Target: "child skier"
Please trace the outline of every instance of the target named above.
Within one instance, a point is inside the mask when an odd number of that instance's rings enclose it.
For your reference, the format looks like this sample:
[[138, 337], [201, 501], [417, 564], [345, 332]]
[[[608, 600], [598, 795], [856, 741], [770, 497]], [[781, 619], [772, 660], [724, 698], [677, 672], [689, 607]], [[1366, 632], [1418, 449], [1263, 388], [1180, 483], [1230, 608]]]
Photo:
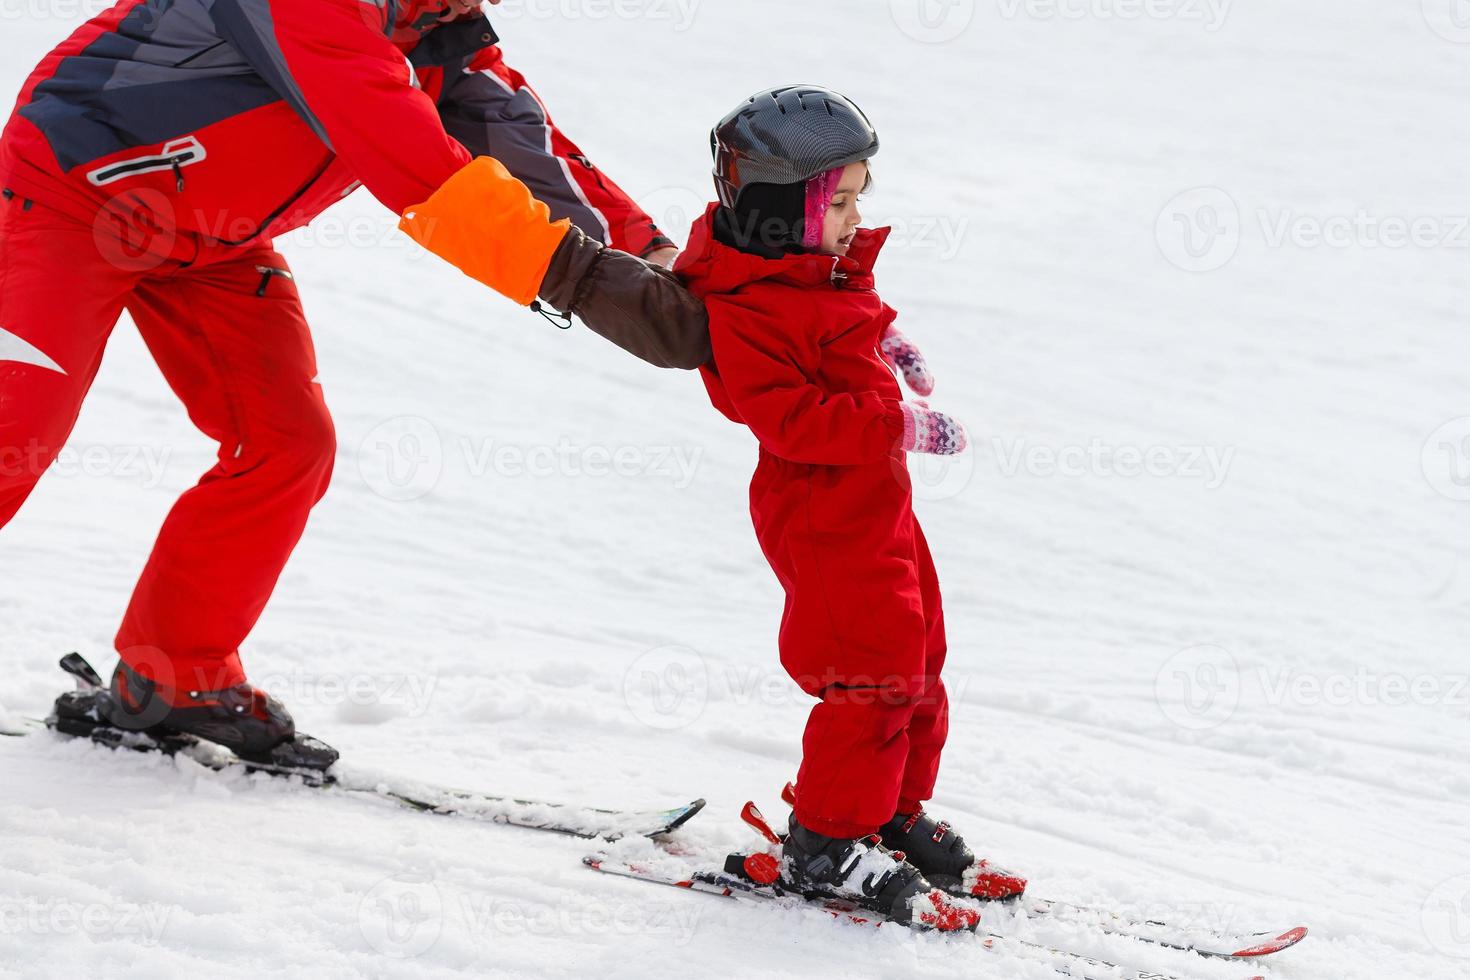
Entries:
[[904, 400], [893, 369], [920, 395], [930, 394], [933, 382], [919, 353], [892, 324], [897, 314], [874, 292], [872, 267], [890, 229], [861, 229], [857, 200], [880, 142], [864, 113], [844, 96], [816, 86], [790, 86], [759, 93], [728, 114], [711, 135], [719, 200], [697, 221], [675, 270], [707, 305], [714, 357], [702, 371], [712, 403], [729, 418], [749, 426], [761, 445], [750, 493], [752, 518], [763, 551], [787, 593], [779, 640], [782, 664], [805, 692], [819, 699], [809, 718], [781, 871], [789, 886], [837, 895], [904, 921], [963, 927], [940, 892], [996, 899], [1021, 893], [1026, 882], [977, 860], [959, 836], [922, 810], [932, 791], [947, 730], [947, 696], [940, 674], [946, 651], [940, 592], [927, 545], [912, 510], [905, 452], [951, 455], [966, 448], [966, 429], [952, 417]]

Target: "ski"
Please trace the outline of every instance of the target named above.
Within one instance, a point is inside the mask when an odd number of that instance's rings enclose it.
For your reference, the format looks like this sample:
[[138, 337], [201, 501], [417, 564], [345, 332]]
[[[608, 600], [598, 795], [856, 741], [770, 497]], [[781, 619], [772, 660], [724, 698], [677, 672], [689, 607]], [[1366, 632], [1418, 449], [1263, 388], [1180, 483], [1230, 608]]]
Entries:
[[437, 786], [414, 781], [387, 780], [375, 775], [359, 774], [340, 763], [328, 771], [276, 765], [241, 759], [222, 747], [184, 735], [172, 735], [159, 738], [100, 725], [87, 734], [63, 733], [47, 722], [32, 722], [34, 728], [47, 727], [65, 737], [86, 739], [108, 748], [183, 757], [217, 772], [237, 771], [259, 773], [296, 782], [305, 787], [360, 797], [376, 797], [408, 810], [507, 825], [589, 839], [599, 838], [611, 841], [626, 836], [657, 837], [672, 832], [697, 814], [706, 803], [702, 799], [664, 810], [619, 810], [517, 798]]
[[1022, 898], [1018, 908], [1030, 919], [1055, 919], [1092, 926], [1106, 933], [1123, 936], [1151, 944], [1213, 958], [1230, 959], [1245, 959], [1269, 956], [1296, 945], [1308, 936], [1308, 928], [1299, 926], [1279, 931], [1251, 932], [1231, 932], [1202, 927], [1183, 926], [1158, 920], [1133, 917], [1112, 911], [1051, 900]]
[[[809, 897], [783, 889], [778, 884], [764, 885], [747, 877], [737, 870], [749, 856], [731, 855], [724, 870], [698, 869], [683, 876], [663, 872], [648, 866], [619, 860], [604, 851], [584, 857], [585, 866], [602, 873], [742, 901], [768, 903], [790, 908], [814, 907], [844, 921], [877, 927], [886, 924], [900, 925], [883, 915], [830, 896]], [[982, 930], [973, 935], [983, 950], [1005, 952], [1033, 961], [1045, 962], [1059, 974], [1079, 980], [1183, 980], [1171, 974], [1135, 970], [1084, 955]], [[956, 941], [965, 942], [964, 933], [957, 933]], [[1266, 980], [1257, 975], [1248, 980]]]
[[658, 837], [672, 832], [697, 814], [706, 804], [702, 799], [664, 810], [607, 809], [487, 794], [357, 772], [339, 762], [326, 770], [241, 758], [224, 747], [181, 733], [158, 735], [126, 730], [109, 724], [97, 710], [97, 700], [107, 695], [100, 678], [82, 658], [73, 654], [63, 660], [62, 667], [78, 681], [78, 690], [61, 695], [56, 710], [46, 720], [24, 719], [29, 731], [49, 730], [63, 737], [87, 740], [107, 748], [185, 758], [217, 772], [262, 773], [314, 789], [358, 797], [380, 799], [409, 810], [532, 829], [588, 839], [616, 840], [626, 836]]
[[[1024, 896], [992, 900], [970, 896], [978, 901], [1015, 908], [1030, 919], [1054, 919], [1085, 925], [1111, 935], [1116, 935], [1167, 948], [1213, 958], [1246, 959], [1272, 955], [1295, 945], [1308, 936], [1308, 928], [1300, 926], [1278, 931], [1248, 932], [1228, 932], [1208, 928], [1190, 927], [1158, 920], [1129, 916], [1112, 910], [1077, 905], [1050, 899], [1035, 899]], [[753, 804], [748, 803], [741, 818], [769, 840], [780, 842]], [[782, 801], [794, 807], [796, 797], [794, 785], [788, 782], [782, 789]]]

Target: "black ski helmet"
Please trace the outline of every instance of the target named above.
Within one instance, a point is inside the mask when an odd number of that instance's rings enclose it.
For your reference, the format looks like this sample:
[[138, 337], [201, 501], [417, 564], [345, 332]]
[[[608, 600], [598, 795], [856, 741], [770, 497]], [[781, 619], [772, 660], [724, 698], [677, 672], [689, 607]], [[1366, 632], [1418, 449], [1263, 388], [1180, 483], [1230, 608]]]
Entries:
[[734, 209], [743, 191], [752, 184], [799, 184], [830, 169], [869, 159], [879, 151], [879, 137], [863, 111], [845, 96], [819, 85], [799, 84], [765, 90], [750, 97], [723, 118], [711, 132], [714, 178], [721, 205]]

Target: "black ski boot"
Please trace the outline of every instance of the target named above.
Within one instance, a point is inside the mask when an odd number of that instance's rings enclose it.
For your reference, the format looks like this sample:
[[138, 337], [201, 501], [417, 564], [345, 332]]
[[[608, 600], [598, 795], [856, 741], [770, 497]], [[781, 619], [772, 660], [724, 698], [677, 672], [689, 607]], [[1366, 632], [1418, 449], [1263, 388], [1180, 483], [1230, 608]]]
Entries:
[[885, 847], [899, 851], [937, 887], [951, 894], [990, 900], [1013, 898], [1022, 894], [1026, 887], [1026, 879], [977, 858], [959, 835], [955, 834], [947, 822], [937, 821], [921, 809], [912, 814], [897, 814], [878, 831]]
[[170, 693], [119, 661], [108, 692], [98, 700], [98, 710], [104, 720], [115, 727], [161, 739], [183, 735], [222, 745], [245, 761], [269, 766], [324, 770], [338, 759], [337, 751], [312, 737], [297, 734], [292, 716], [278, 700], [246, 682], [218, 691], [180, 691]]
[[943, 931], [975, 930], [979, 921], [979, 911], [954, 904], [934, 887], [917, 868], [882, 846], [877, 836], [855, 839], [832, 838], [815, 833], [800, 825], [793, 815], [782, 849], [783, 885], [810, 898], [829, 897], [843, 900], [906, 925]]

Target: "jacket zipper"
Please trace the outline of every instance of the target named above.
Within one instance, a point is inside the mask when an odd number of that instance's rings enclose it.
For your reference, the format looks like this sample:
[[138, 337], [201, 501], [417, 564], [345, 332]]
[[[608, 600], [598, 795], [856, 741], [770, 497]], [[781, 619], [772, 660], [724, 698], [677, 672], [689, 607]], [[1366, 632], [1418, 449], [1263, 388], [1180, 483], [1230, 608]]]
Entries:
[[287, 210], [309, 192], [314, 185], [321, 179], [336, 160], [335, 155], [330, 157], [315, 174], [282, 204], [267, 216], [250, 235], [234, 241], [221, 239], [217, 240], [219, 244], [229, 247], [242, 245], [257, 237]]

